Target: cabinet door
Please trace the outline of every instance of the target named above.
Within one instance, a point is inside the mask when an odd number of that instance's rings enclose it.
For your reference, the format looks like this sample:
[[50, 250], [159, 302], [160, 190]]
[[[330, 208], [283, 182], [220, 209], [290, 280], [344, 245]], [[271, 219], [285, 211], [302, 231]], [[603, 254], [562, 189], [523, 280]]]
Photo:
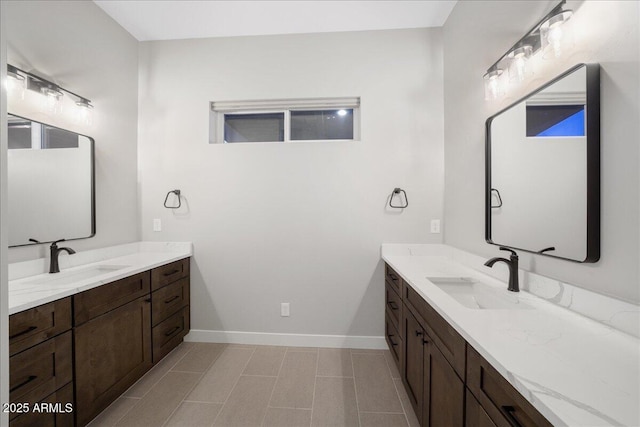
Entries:
[[146, 372], [152, 366], [151, 349], [151, 333], [150, 302], [147, 295], [91, 320], [75, 328], [75, 343], [76, 415], [78, 425], [84, 426]]
[[435, 344], [426, 337], [425, 341], [423, 408], [423, 426], [440, 427], [463, 427], [464, 419], [464, 397], [465, 389], [463, 381], [458, 377], [455, 371]]
[[496, 425], [490, 418], [484, 409], [480, 405], [471, 392], [467, 388], [466, 395], [466, 416], [465, 427], [496, 427]]
[[423, 341], [424, 331], [412, 314], [408, 310], [404, 310], [404, 341], [405, 345], [403, 371], [403, 379], [408, 393], [407, 393], [418, 419], [422, 418], [424, 371], [424, 350]]

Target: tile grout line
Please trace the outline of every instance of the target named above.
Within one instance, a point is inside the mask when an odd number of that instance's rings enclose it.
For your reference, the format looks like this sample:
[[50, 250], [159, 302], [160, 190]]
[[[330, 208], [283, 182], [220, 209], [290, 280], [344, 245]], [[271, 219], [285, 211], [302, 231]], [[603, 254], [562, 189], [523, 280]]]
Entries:
[[357, 389], [357, 385], [355, 379], [356, 379], [354, 362], [353, 357], [353, 352], [350, 351], [349, 354], [352, 366], [353, 376], [354, 391], [355, 395], [357, 413], [358, 419], [358, 423], [359, 427], [361, 427], [361, 420], [359, 406]]
[[[394, 378], [393, 380], [394, 386], [396, 390], [396, 392], [400, 401], [401, 406], [403, 409], [404, 414], [406, 422], [407, 422], [407, 426], [410, 427], [411, 425], [407, 411], [408, 409], [406, 408], [400, 395], [400, 390], [399, 392], [397, 383]], [[409, 408], [410, 409], [413, 410], [412, 408]]]
[[286, 346], [285, 351], [281, 363], [276, 376], [276, 380], [273, 387], [267, 403], [267, 410], [266, 410], [261, 423], [261, 427], [263, 425], [267, 415], [274, 392], [283, 366], [284, 365], [284, 361], [288, 352], [289, 352], [289, 348], [287, 347]]
[[[254, 354], [255, 354], [257, 347], [254, 347], [251, 355], [247, 360], [247, 361], [240, 372], [240, 374], [234, 385], [229, 393], [226, 398], [225, 401], [220, 409], [220, 410], [214, 419], [211, 425], [212, 426], [214, 426], [221, 413], [223, 412], [224, 408], [228, 401], [230, 396], [231, 396], [242, 376], [242, 374], [243, 373]], [[230, 347], [225, 347], [225, 351], [228, 348]]]
[[[203, 372], [199, 373], [200, 375], [197, 381], [195, 381], [192, 387], [186, 392], [184, 396], [176, 407], [166, 419], [162, 426], [166, 426], [176, 412], [185, 401], [185, 399], [193, 390], [199, 383], [205, 375], [209, 368], [209, 367], [213, 365], [219, 356], [219, 354], [210, 365]], [[190, 350], [172, 366], [174, 367], [191, 351], [196, 347], [195, 343]], [[171, 371], [171, 367], [170, 370], [166, 373], [172, 372], [176, 372], [180, 373], [182, 371]], [[198, 373], [196, 372], [182, 372], [185, 373]]]
[[[169, 421], [170, 421], [172, 417], [184, 402], [184, 396], [183, 398], [169, 415], [165, 421], [162, 425], [162, 426], [166, 426]], [[197, 385], [204, 376], [204, 373], [201, 373], [198, 379], [189, 390], [185, 393], [185, 397], [189, 395], [189, 394]]]
[[309, 423], [310, 427], [313, 425], [314, 406], [317, 382], [319, 366], [320, 353], [320, 349], [318, 349], [316, 361], [316, 369], [314, 379], [314, 383], [312, 396], [311, 413], [310, 421]]
[[[152, 384], [149, 388], [142, 396], [137, 398], [124, 396], [124, 393], [115, 400], [110, 406], [114, 404], [117, 400], [121, 398], [136, 399], [140, 401], [150, 392], [152, 388], [156, 385], [170, 372], [171, 368], [184, 358], [195, 346], [194, 344], [190, 349], [188, 349], [182, 357], [167, 369], [167, 370], [156, 382]], [[112, 425], [115, 426], [140, 402], [136, 402], [133, 406], [123, 413], [123, 415], [116, 420]], [[140, 381], [152, 370], [150, 369], [147, 373], [127, 389], [128, 390], [134, 386]], [[164, 357], [169, 356], [172, 352], [179, 350], [176, 348]], [[110, 407], [106, 407], [98, 416], [106, 411]], [[98, 417], [96, 416], [94, 420]]]

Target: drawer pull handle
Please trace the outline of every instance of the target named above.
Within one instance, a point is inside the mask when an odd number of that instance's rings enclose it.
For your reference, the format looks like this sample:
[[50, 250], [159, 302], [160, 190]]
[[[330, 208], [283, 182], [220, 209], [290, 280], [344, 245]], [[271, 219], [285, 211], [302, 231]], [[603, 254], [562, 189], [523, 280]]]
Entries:
[[20, 332], [10, 336], [9, 339], [13, 339], [20, 336], [28, 333], [34, 330], [38, 329], [38, 327], [36, 326], [30, 326], [30, 327]]
[[429, 340], [423, 339], [422, 341], [423, 345], [429, 344]]
[[416, 337], [422, 336], [423, 335], [422, 331], [416, 330], [415, 333]]
[[168, 304], [177, 299], [181, 297], [178, 295], [177, 295], [165, 300], [165, 304]]
[[165, 336], [167, 336], [167, 337], [173, 334], [182, 328], [180, 327], [182, 326], [176, 326], [170, 330], [166, 332], [165, 331]]
[[395, 274], [391, 273], [389, 273], [389, 277], [390, 277], [392, 281], [397, 281], [398, 279], [398, 278]]
[[398, 345], [398, 343], [396, 343], [392, 340], [393, 334], [389, 334], [388, 337], [389, 340], [392, 346], [394, 346], [394, 347]]
[[170, 276], [176, 273], [179, 273], [180, 271], [179, 269], [175, 269], [171, 271], [166, 273], [163, 273], [163, 276], [168, 277], [166, 276]]
[[517, 419], [514, 414], [517, 410], [512, 406], [503, 405], [502, 407], [501, 405], [501, 410], [504, 414], [512, 427], [522, 427], [522, 425]]
[[391, 309], [395, 311], [396, 310], [398, 310], [398, 307], [396, 303], [394, 302], [396, 301], [389, 301], [388, 304]]
[[38, 378], [38, 377], [34, 375], [30, 375], [26, 380], [19, 384], [15, 386], [10, 389], [10, 393], [12, 393], [22, 387], [33, 381]]
[[148, 298], [143, 301], [147, 303], [153, 302], [152, 301], [152, 299], [150, 298]]

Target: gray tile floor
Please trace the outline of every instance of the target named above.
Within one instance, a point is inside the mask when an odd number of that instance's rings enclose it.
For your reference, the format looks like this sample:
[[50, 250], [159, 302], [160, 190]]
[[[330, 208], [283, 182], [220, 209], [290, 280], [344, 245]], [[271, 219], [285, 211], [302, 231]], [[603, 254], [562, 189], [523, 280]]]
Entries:
[[91, 423], [90, 427], [107, 426], [211, 426], [268, 427], [339, 426], [374, 427], [419, 426], [404, 390], [397, 370], [389, 351], [373, 350], [281, 347], [199, 343], [182, 343]]

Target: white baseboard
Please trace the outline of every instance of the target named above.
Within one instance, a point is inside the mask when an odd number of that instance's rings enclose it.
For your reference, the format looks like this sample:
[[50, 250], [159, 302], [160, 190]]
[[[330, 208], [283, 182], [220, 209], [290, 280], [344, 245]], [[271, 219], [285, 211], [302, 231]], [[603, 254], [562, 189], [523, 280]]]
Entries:
[[231, 331], [197, 330], [192, 329], [185, 338], [185, 341], [194, 342], [205, 342], [262, 345], [289, 346], [302, 347], [350, 348], [365, 349], [388, 349], [384, 336], [360, 336], [326, 335], [296, 334], [274, 333], [247, 332]]

